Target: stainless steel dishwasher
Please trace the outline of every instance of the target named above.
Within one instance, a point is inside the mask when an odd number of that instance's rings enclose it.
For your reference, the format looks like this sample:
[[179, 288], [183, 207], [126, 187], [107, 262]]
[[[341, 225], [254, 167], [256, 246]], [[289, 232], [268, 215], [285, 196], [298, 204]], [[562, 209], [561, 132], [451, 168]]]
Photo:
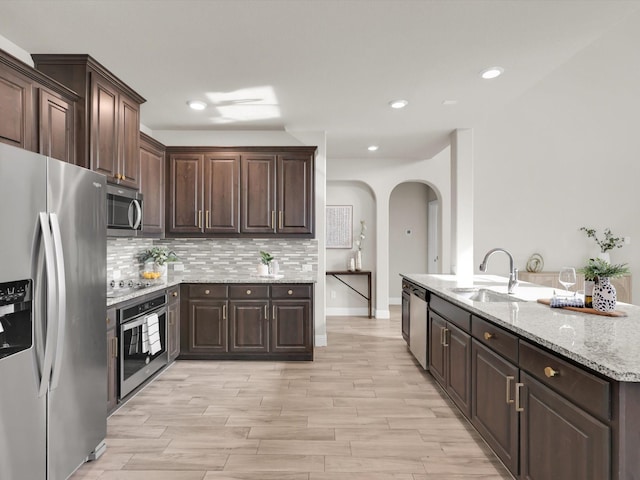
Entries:
[[410, 324], [409, 333], [410, 341], [409, 346], [411, 352], [424, 369], [428, 371], [427, 338], [427, 334], [428, 298], [426, 290], [413, 284], [410, 284], [411, 293], [410, 302]]

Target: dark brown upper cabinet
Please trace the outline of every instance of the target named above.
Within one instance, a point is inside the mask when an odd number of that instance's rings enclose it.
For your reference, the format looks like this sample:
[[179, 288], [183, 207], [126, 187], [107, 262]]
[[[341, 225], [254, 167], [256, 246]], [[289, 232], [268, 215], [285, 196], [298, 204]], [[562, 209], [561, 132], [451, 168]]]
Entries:
[[74, 92], [5, 52], [0, 49], [0, 142], [43, 154], [70, 163], [75, 163], [75, 107], [78, 97]]
[[36, 68], [78, 93], [79, 97], [76, 110], [76, 164], [86, 167], [106, 175], [108, 182], [136, 189], [140, 188], [139, 142], [140, 106], [145, 100], [93, 58], [85, 54], [32, 54]]
[[167, 152], [169, 159], [167, 169], [167, 234], [174, 236], [200, 235], [265, 237], [270, 236], [287, 236], [312, 237], [314, 233], [314, 161], [315, 147], [168, 147]]
[[142, 235], [150, 237], [160, 237], [164, 233], [165, 205], [165, 146], [155, 140], [144, 133], [140, 133], [140, 191], [143, 196], [143, 222]]

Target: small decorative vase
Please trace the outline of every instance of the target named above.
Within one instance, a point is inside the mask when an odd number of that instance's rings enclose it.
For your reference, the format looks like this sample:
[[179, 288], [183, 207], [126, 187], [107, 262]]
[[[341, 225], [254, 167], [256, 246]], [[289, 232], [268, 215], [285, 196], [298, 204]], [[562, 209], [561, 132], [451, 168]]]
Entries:
[[593, 309], [604, 312], [611, 312], [615, 310], [617, 300], [615, 287], [610, 282], [610, 278], [606, 277], [599, 277], [597, 282], [594, 287], [593, 296]]
[[269, 274], [269, 266], [261, 263], [261, 264], [258, 265], [257, 270], [257, 275], [260, 276], [268, 276]]
[[355, 256], [355, 270], [358, 271], [362, 270], [362, 258], [361, 251], [359, 250], [357, 250]]
[[348, 271], [352, 271], [351, 272], [355, 271], [355, 259], [352, 257], [351, 256], [348, 260], [347, 267]]
[[610, 259], [610, 255], [608, 251], [606, 252], [602, 252], [602, 251], [598, 253], [598, 258], [608, 263], [611, 263]]

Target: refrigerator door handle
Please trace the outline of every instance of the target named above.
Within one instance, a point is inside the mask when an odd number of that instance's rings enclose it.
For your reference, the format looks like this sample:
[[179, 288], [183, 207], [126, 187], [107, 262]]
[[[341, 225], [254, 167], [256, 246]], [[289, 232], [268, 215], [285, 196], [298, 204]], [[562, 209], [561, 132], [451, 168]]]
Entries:
[[67, 315], [66, 314], [66, 280], [64, 262], [64, 251], [62, 247], [62, 241], [59, 223], [56, 213], [50, 213], [50, 220], [53, 237], [53, 241], [55, 254], [56, 270], [57, 275], [56, 282], [58, 298], [57, 323], [57, 336], [51, 384], [51, 390], [55, 389], [59, 382], [62, 364], [65, 340]]
[[[132, 229], [138, 229], [142, 220], [142, 212], [141, 207], [139, 201], [134, 199], [130, 202], [128, 214], [129, 224]], [[135, 216], [133, 211], [135, 208]]]
[[39, 219], [44, 247], [44, 253], [46, 276], [47, 304], [46, 309], [46, 337], [44, 349], [44, 359], [41, 374], [39, 391], [38, 395], [41, 397], [47, 393], [48, 389], [53, 361], [55, 335], [56, 331], [54, 327], [57, 323], [54, 318], [57, 313], [57, 296], [54, 259], [54, 250], [48, 214], [45, 212], [40, 212]]

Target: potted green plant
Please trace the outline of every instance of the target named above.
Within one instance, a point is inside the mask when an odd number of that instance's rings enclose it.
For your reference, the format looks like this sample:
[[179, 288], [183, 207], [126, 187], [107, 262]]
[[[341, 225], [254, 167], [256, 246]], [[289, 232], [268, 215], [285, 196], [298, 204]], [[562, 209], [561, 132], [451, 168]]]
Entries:
[[166, 262], [173, 262], [178, 260], [176, 253], [163, 247], [153, 247], [144, 251], [140, 254], [139, 259], [142, 263], [153, 263], [155, 271], [159, 271], [163, 275], [167, 270]]
[[619, 277], [629, 273], [629, 269], [626, 264], [612, 264], [600, 258], [590, 258], [587, 265], [577, 271], [585, 275], [585, 305], [588, 306], [588, 291], [587, 282], [594, 282], [592, 298], [592, 307], [597, 310], [605, 312], [609, 312], [614, 310], [616, 305], [616, 291], [614, 286], [610, 283], [610, 279]]
[[260, 251], [260, 263], [258, 267], [258, 275], [265, 276], [269, 274], [269, 268], [270, 264], [275, 258], [269, 253], [265, 251]]

